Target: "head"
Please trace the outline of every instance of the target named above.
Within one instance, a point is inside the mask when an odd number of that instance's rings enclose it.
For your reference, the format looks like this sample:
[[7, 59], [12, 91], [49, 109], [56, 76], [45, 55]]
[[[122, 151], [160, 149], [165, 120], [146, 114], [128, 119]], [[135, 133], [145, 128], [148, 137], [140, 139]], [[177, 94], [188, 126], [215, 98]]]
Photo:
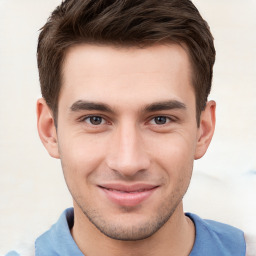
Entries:
[[189, 57], [192, 70], [191, 74], [191, 78], [196, 98], [196, 117], [199, 126], [200, 114], [205, 107], [211, 88], [214, 60], [215, 62], [215, 51], [213, 43], [213, 39], [206, 21], [202, 19], [201, 15], [190, 0], [161, 0], [135, 1], [101, 0], [97, 1], [89, 0], [69, 0], [64, 2], [54, 10], [48, 21], [42, 29], [39, 37], [38, 48], [38, 65], [42, 96], [43, 96], [53, 113], [55, 120], [55, 124], [57, 124], [58, 105], [58, 100], [62, 84], [62, 69], [66, 54], [69, 48], [75, 45], [86, 43], [101, 45], [114, 45], [120, 47], [134, 46], [139, 47], [147, 47], [155, 44], [174, 43], [182, 45], [186, 50]]
[[38, 128], [41, 139], [51, 156], [61, 159], [62, 167], [67, 184], [74, 200], [75, 216], [80, 227], [86, 223], [86, 229], [91, 228], [92, 232], [99, 231], [111, 238], [122, 240], [139, 240], [153, 235], [172, 219], [179, 219], [183, 214], [182, 199], [188, 187], [193, 167], [193, 160], [204, 156], [213, 134], [215, 119], [214, 113], [215, 103], [206, 101], [211, 85], [213, 63], [215, 54], [211, 35], [207, 25], [191, 2], [183, 0], [113, 1], [108, 0], [90, 1], [70, 0], [62, 3], [53, 13], [40, 34], [38, 49], [38, 63], [43, 99], [38, 101]]

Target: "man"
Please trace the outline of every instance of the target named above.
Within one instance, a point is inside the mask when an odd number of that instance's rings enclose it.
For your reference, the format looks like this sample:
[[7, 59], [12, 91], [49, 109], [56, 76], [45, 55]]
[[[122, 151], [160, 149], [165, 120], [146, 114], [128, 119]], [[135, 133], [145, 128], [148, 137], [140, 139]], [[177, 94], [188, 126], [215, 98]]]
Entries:
[[212, 36], [208, 26], [190, 0], [67, 0], [56, 8], [40, 33], [38, 48], [38, 64], [42, 94], [43, 98], [37, 101], [38, 129], [41, 140], [51, 156], [61, 160], [64, 176], [74, 202], [74, 208], [66, 210], [52, 228], [37, 239], [35, 255], [86, 255], [90, 256], [141, 255], [158, 255], [162, 256], [181, 255], [234, 255], [245, 255], [245, 244], [243, 232], [233, 227], [213, 221], [202, 220], [196, 215], [183, 212], [182, 199], [189, 185], [193, 167], [193, 161], [202, 157], [205, 153], [213, 135], [215, 124], [215, 101], [206, 101], [210, 91], [215, 53]]

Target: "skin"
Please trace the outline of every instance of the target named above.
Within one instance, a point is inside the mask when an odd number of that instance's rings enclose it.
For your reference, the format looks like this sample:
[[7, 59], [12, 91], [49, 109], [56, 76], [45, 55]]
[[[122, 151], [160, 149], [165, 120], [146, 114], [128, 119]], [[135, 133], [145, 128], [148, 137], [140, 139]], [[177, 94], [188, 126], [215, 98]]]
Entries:
[[[202, 157], [206, 151], [213, 135], [215, 123], [215, 102], [210, 101], [201, 115], [199, 128], [197, 124], [195, 95], [191, 80], [191, 67], [186, 50], [177, 44], [163, 45], [156, 45], [146, 48], [120, 48], [82, 44], [72, 47], [68, 50], [63, 68], [63, 82], [59, 99], [57, 132], [55, 127], [52, 113], [43, 99], [39, 99], [37, 105], [38, 129], [41, 140], [51, 156], [61, 160], [66, 182], [74, 200], [75, 220], [71, 233], [81, 251], [88, 256], [101, 255], [103, 250], [105, 255], [188, 255], [193, 246], [195, 235], [193, 222], [183, 214], [182, 199], [188, 188], [193, 168], [193, 161]], [[138, 202], [129, 199], [116, 202], [108, 198], [109, 190], [105, 187], [119, 185], [127, 187], [150, 186], [149, 196]], [[141, 191], [136, 191], [136, 195], [140, 195]], [[97, 241], [101, 241], [99, 247]]]

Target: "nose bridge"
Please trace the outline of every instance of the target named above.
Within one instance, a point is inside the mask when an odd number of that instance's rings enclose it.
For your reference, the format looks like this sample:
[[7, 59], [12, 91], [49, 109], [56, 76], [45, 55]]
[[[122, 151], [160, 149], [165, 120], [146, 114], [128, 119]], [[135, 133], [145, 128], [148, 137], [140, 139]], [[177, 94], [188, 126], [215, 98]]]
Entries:
[[139, 127], [134, 123], [128, 120], [126, 120], [119, 125], [116, 129], [115, 134], [113, 135], [108, 156], [108, 166], [112, 169], [118, 172], [123, 176], [132, 176], [139, 172], [148, 168], [149, 164], [149, 159], [145, 150]]

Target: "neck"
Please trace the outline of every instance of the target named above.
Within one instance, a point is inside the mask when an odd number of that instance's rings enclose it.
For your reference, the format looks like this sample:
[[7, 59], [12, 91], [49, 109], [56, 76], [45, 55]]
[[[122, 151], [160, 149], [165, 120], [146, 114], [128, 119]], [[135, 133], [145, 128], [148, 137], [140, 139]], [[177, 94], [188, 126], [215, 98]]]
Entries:
[[83, 213], [78, 206], [74, 204], [74, 225], [71, 231], [71, 233], [75, 241], [82, 253], [88, 256], [94, 256], [101, 255], [103, 251], [105, 256], [120, 256], [118, 255], [137, 256], [145, 255], [152, 256], [172, 256], [176, 255], [185, 256], [189, 255], [190, 251], [192, 250], [195, 238], [195, 228], [193, 223], [189, 218], [184, 215], [182, 203], [180, 203], [171, 217], [157, 232], [148, 238], [136, 241], [121, 241], [109, 238], [100, 232], [88, 219]]

